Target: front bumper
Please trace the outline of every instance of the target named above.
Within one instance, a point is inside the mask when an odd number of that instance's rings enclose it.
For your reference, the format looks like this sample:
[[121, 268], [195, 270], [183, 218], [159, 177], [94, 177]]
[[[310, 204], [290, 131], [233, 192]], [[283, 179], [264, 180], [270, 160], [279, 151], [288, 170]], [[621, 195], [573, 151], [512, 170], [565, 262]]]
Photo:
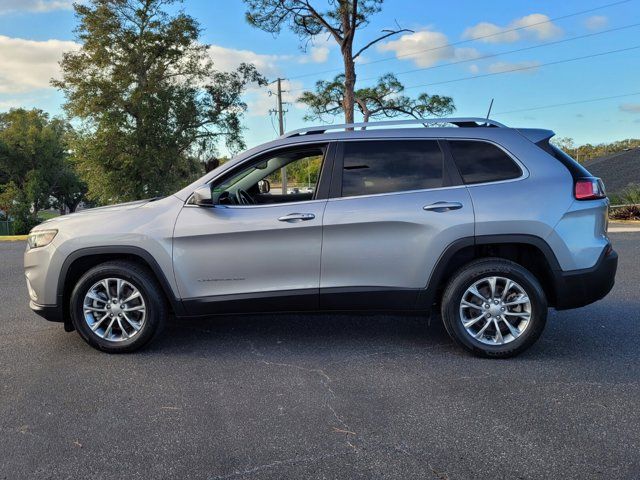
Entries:
[[555, 288], [556, 296], [555, 309], [560, 310], [581, 307], [597, 301], [606, 296], [614, 286], [618, 260], [618, 255], [609, 245], [603, 252], [594, 266], [590, 268], [566, 272], [561, 271], [555, 273]]
[[35, 313], [49, 321], [56, 322], [63, 322], [64, 320], [62, 310], [63, 309], [56, 305], [40, 305], [31, 300], [29, 306]]

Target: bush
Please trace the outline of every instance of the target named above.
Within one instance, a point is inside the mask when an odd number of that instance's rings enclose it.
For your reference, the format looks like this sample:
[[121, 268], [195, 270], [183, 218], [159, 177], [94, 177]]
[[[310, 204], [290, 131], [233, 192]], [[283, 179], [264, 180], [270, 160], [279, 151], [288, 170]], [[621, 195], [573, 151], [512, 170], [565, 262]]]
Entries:
[[640, 184], [630, 184], [620, 193], [619, 198], [622, 204], [640, 204]]
[[640, 205], [631, 205], [624, 207], [613, 209], [610, 213], [610, 218], [616, 220], [640, 220]]

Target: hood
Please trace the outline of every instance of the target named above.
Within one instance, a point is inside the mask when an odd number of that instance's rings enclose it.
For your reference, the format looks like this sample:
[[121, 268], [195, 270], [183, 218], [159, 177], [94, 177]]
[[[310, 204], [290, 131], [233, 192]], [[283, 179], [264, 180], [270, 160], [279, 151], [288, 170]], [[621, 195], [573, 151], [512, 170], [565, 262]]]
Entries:
[[55, 227], [59, 223], [96, 215], [107, 214], [139, 208], [151, 202], [159, 200], [164, 197], [156, 197], [158, 198], [147, 199], [128, 202], [124, 203], [85, 209], [71, 214], [58, 216], [45, 221], [38, 225], [32, 230], [38, 230]]

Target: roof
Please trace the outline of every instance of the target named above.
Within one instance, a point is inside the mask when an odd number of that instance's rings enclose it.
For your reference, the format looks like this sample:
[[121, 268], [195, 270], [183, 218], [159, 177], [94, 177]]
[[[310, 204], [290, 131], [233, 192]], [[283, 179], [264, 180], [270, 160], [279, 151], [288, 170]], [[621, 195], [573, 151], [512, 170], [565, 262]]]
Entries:
[[630, 150], [585, 161], [583, 165], [595, 176], [599, 177], [604, 181], [608, 194], [618, 194], [630, 184], [640, 184], [640, 148], [635, 148]]

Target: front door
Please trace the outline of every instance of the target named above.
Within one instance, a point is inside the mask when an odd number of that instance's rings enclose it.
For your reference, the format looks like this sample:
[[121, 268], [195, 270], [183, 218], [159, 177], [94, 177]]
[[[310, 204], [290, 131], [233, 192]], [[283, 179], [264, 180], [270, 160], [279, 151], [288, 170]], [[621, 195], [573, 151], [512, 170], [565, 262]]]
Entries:
[[[327, 198], [319, 198], [318, 190], [323, 162], [327, 149], [324, 144], [283, 150], [249, 163], [212, 182], [213, 206], [207, 207], [186, 204], [180, 213], [175, 227], [173, 251], [174, 270], [179, 290], [188, 313], [201, 314], [250, 310], [317, 309], [322, 235], [322, 220]], [[287, 178], [287, 185], [283, 189], [282, 178]], [[280, 173], [286, 168], [286, 176]]]

